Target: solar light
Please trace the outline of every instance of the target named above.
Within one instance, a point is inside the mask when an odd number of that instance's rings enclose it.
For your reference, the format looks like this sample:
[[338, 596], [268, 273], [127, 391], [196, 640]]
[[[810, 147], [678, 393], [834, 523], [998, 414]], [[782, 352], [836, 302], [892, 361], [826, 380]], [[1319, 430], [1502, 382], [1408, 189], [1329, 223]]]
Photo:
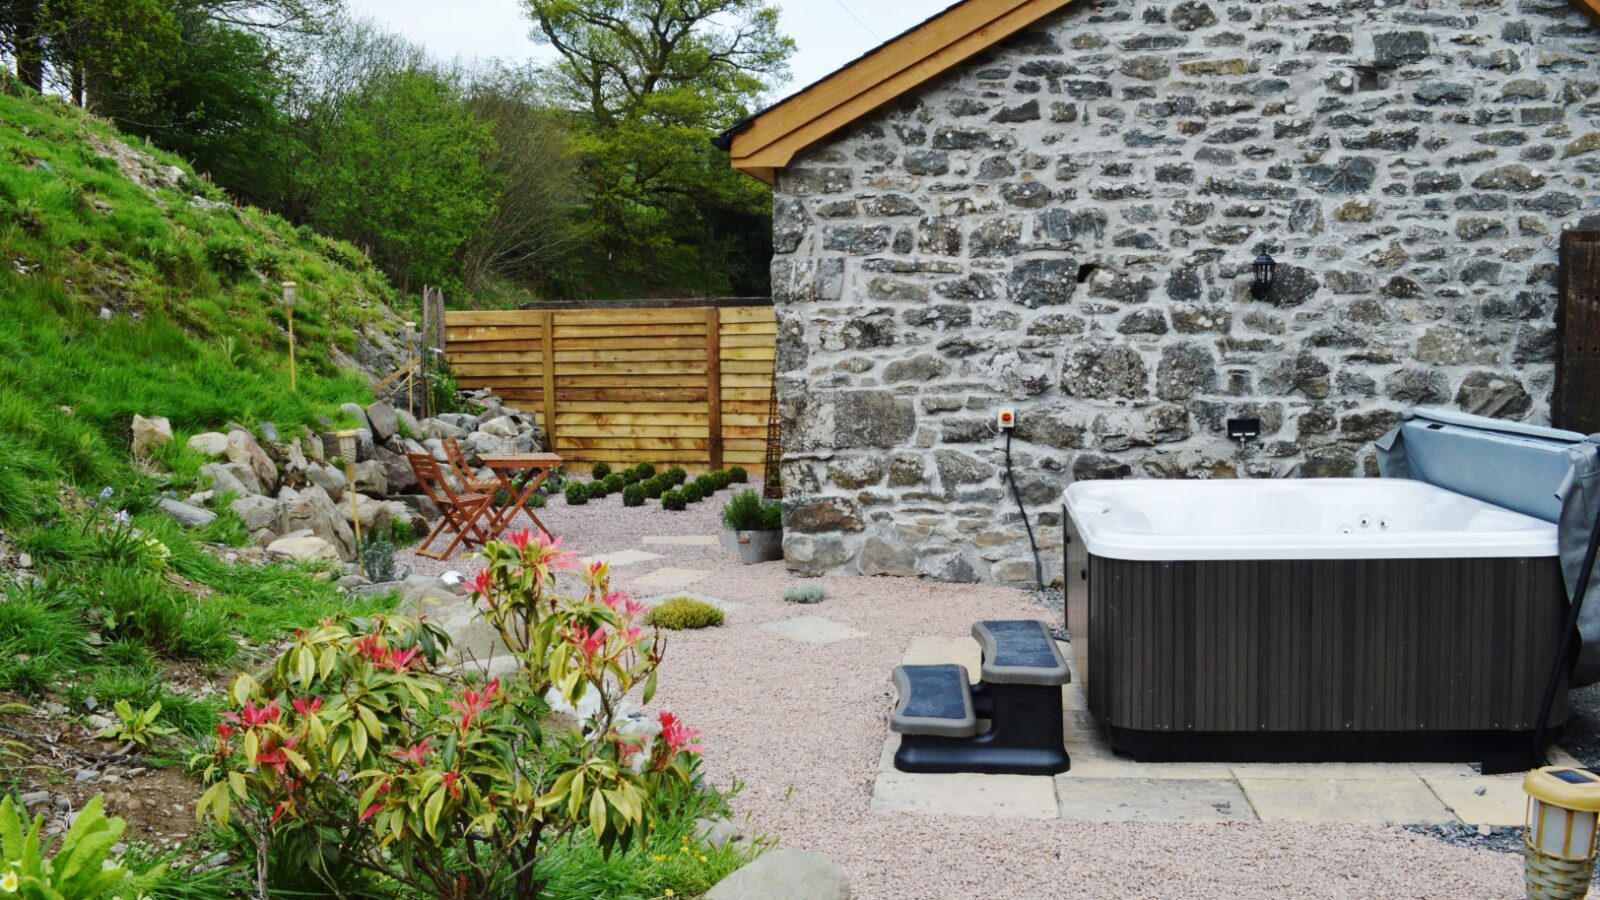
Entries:
[[359, 573], [365, 575], [361, 552], [361, 529], [358, 502], [359, 493], [356, 489], [355, 463], [357, 458], [359, 432], [355, 430], [345, 430], [334, 433], [339, 449], [339, 456], [344, 462], [350, 497], [355, 545], [355, 554]]
[[297, 299], [297, 284], [292, 281], [286, 281], [281, 283], [282, 293], [282, 301], [286, 309], [291, 387], [291, 391], [297, 391], [297, 380], [295, 358], [295, 345], [293, 315]]
[[1529, 795], [1524, 845], [1526, 897], [1532, 899], [1584, 897], [1595, 871], [1597, 815], [1600, 811], [1600, 776], [1587, 770], [1563, 766], [1548, 766], [1528, 773], [1524, 781], [1524, 791]]
[[1253, 264], [1254, 279], [1251, 291], [1253, 298], [1259, 301], [1269, 299], [1275, 279], [1275, 259], [1264, 251], [1255, 260]]

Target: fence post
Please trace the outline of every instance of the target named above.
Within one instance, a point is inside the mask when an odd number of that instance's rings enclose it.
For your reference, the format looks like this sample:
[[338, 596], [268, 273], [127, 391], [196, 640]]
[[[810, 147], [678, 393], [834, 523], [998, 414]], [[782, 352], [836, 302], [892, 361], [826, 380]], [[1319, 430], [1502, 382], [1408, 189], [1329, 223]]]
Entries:
[[707, 377], [707, 393], [709, 436], [709, 464], [712, 471], [722, 469], [723, 439], [721, 420], [720, 316], [719, 308], [713, 306], [706, 309]]
[[545, 422], [544, 448], [546, 452], [556, 453], [556, 416], [557, 404], [555, 376], [554, 339], [554, 320], [555, 312], [547, 310], [540, 313], [541, 335], [542, 396]]

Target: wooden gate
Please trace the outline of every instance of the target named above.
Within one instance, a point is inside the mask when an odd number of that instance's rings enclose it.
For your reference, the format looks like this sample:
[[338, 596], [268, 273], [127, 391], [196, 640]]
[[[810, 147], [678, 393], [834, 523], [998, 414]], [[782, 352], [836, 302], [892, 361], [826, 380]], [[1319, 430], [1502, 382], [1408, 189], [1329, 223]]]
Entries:
[[777, 330], [772, 306], [771, 305], [636, 305], [503, 311], [452, 311], [445, 314], [447, 361], [462, 388], [489, 388], [511, 404], [538, 415], [548, 446], [575, 467], [600, 462], [629, 465], [644, 461], [701, 470], [740, 465], [756, 474], [763, 471]]
[[1600, 432], [1600, 232], [1569, 231], [1563, 234], [1561, 250], [1556, 372], [1552, 417], [1554, 426], [1588, 434]]

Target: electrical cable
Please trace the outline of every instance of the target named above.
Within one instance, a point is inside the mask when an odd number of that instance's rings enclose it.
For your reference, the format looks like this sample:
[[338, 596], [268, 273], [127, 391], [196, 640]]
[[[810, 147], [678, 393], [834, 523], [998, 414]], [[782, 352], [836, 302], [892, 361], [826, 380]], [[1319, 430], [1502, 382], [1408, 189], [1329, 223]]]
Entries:
[[870, 35], [876, 40], [881, 42], [882, 38], [862, 20], [841, 0], [835, 0], [836, 4], [851, 18]]
[[1035, 564], [1037, 588], [1042, 593], [1045, 588], [1043, 577], [1042, 561], [1037, 543], [1013, 473], [1011, 448], [1013, 431], [1008, 429], [1005, 433], [1006, 437], [1004, 452], [1005, 456], [1006, 477], [1011, 486], [1013, 497], [1019, 509], [1029, 540]]

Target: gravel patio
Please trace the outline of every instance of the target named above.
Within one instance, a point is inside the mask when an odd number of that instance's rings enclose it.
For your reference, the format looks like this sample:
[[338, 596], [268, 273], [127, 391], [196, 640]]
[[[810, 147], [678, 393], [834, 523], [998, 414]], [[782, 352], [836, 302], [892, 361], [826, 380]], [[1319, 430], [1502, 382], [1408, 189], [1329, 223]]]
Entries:
[[[1516, 848], [1512, 829], [1498, 828], [1489, 840], [1477, 840], [1473, 825], [1454, 823], [1453, 806], [1464, 820], [1496, 822], [1515, 801], [1502, 784], [1483, 784], [1468, 767], [1343, 766], [1291, 772], [1220, 766], [1187, 774], [1167, 766], [1140, 766], [1097, 751], [1089, 720], [1069, 689], [1066, 700], [1074, 770], [1054, 780], [1009, 776], [907, 776], [888, 767], [887, 713], [893, 702], [889, 670], [907, 658], [963, 660], [963, 640], [978, 618], [1058, 618], [1024, 592], [995, 586], [946, 584], [894, 578], [836, 577], [817, 580], [829, 593], [822, 604], [803, 607], [782, 602], [784, 588], [803, 583], [777, 563], [746, 567], [730, 559], [717, 540], [722, 493], [681, 513], [664, 512], [656, 503], [628, 510], [616, 496], [571, 508], [558, 499], [538, 515], [579, 555], [611, 559], [616, 585], [646, 599], [688, 594], [720, 601], [729, 615], [723, 628], [671, 634], [657, 705], [673, 708], [704, 733], [708, 774], [721, 786], [743, 785], [734, 803], [746, 835], [779, 839], [785, 847], [822, 851], [848, 870], [856, 897], [1057, 896], [1480, 898], [1523, 896], [1520, 856], [1485, 847]], [[1391, 793], [1402, 778], [1421, 806], [1389, 816], [1396, 824], [1281, 821], [1320, 807], [1322, 817], [1385, 818], [1387, 806], [1366, 804], [1367, 795]], [[470, 558], [438, 562], [397, 553], [397, 567], [417, 574], [477, 571]], [[1452, 843], [1436, 837], [1439, 832], [1473, 838]], [[1149, 815], [1168, 821], [1111, 821]]]

